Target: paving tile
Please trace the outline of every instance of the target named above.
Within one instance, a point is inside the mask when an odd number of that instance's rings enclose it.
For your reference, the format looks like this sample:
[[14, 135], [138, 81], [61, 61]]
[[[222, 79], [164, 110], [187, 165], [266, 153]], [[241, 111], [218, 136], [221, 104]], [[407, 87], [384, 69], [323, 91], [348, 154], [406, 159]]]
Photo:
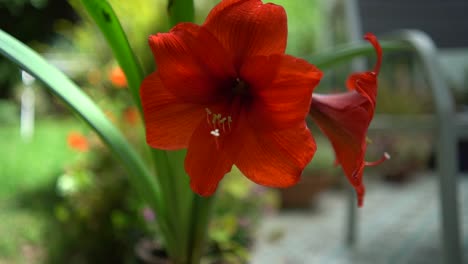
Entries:
[[[367, 183], [367, 194], [364, 208], [359, 209], [358, 242], [353, 248], [348, 248], [344, 243], [346, 208], [346, 196], [344, 192], [336, 191], [327, 191], [321, 195], [318, 208], [302, 211], [283, 211], [264, 220], [258, 232], [256, 244], [252, 257], [251, 264], [302, 264], [315, 263], [338, 264], [381, 264], [424, 264], [441, 263], [440, 235], [439, 222], [439, 208], [437, 178], [432, 173], [425, 173], [404, 184], [394, 185], [374, 180]], [[460, 195], [460, 209], [465, 262], [468, 263], [468, 177], [460, 177], [459, 187]], [[271, 241], [272, 233], [281, 234], [276, 240]]]

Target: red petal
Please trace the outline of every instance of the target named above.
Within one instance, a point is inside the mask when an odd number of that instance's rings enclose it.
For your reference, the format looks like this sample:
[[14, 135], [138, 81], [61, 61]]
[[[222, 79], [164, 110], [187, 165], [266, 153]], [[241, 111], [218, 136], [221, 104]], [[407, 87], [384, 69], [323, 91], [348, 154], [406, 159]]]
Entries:
[[222, 137], [217, 138], [210, 134], [210, 130], [212, 129], [204, 119], [196, 129], [190, 141], [185, 162], [185, 169], [191, 180], [190, 185], [193, 191], [198, 194], [204, 196], [208, 196], [214, 193], [220, 180], [230, 171], [233, 163], [219, 145], [221, 143], [216, 140], [223, 140]]
[[188, 142], [200, 120], [204, 119], [205, 115], [205, 111], [203, 107], [197, 104], [184, 103], [180, 98], [173, 95], [161, 82], [158, 72], [155, 72], [146, 77], [142, 83], [140, 90], [146, 128], [146, 140], [149, 145], [155, 148], [165, 149], [169, 150], [185, 148], [188, 146]]
[[235, 72], [231, 58], [218, 41], [206, 30], [194, 24], [188, 23], [177, 24], [169, 33], [161, 33], [150, 37], [149, 42], [156, 60], [161, 79], [165, 87], [178, 97], [182, 98], [185, 102], [202, 103], [208, 103], [216, 101], [222, 92], [224, 87], [235, 77]]
[[313, 95], [312, 104], [310, 111], [311, 116], [325, 134], [331, 141], [337, 157], [337, 161], [342, 167], [348, 179], [356, 190], [358, 197], [358, 205], [362, 207], [365, 190], [362, 180], [364, 165], [365, 167], [364, 157], [367, 145], [366, 142], [366, 133], [374, 114], [377, 92], [377, 75], [379, 71], [382, 58], [382, 52], [379, 44], [376, 38], [371, 34], [366, 34], [365, 38], [371, 42], [375, 49], [377, 54], [377, 61], [374, 71], [353, 74], [348, 78], [347, 83], [348, 88], [352, 92], [332, 95]]
[[363, 190], [358, 194], [359, 204], [362, 204], [363, 193], [364, 187], [362, 181], [362, 176], [364, 165], [364, 155], [366, 151], [366, 137], [367, 129], [372, 118], [371, 110], [374, 109], [367, 99], [355, 91], [336, 95], [314, 95], [312, 101], [312, 106], [310, 112], [313, 120], [330, 140], [335, 151], [337, 160], [343, 169], [350, 183], [358, 190]]
[[351, 92], [333, 95], [320, 95], [314, 94], [310, 113], [314, 121], [330, 140], [335, 151], [336, 155], [337, 161], [342, 167], [348, 179], [358, 192], [359, 204], [362, 204], [364, 192], [364, 186], [362, 182], [362, 177], [364, 165], [364, 157], [366, 149], [366, 135], [369, 124], [373, 116], [373, 106], [365, 97], [354, 91]]
[[374, 68], [373, 72], [377, 75], [379, 74], [382, 61], [382, 49], [380, 45], [376, 36], [371, 33], [366, 33], [364, 37], [364, 39], [368, 40], [373, 46], [376, 52], [377, 56], [377, 61], [374, 67]]
[[240, 67], [247, 57], [258, 55], [283, 54], [286, 48], [287, 36], [287, 19], [285, 10], [280, 6], [269, 3], [264, 5], [261, 0], [225, 0], [215, 6], [208, 16], [203, 26], [215, 35], [228, 52], [235, 55], [235, 66]]
[[272, 187], [287, 187], [297, 183], [304, 168], [311, 161], [316, 149], [316, 145], [304, 121], [300, 124], [291, 128], [278, 131], [263, 133], [250, 126], [246, 118], [246, 113], [244, 112], [239, 119], [239, 124], [233, 133], [232, 140], [226, 142], [226, 149], [236, 165], [244, 175], [253, 181], [259, 184]]
[[250, 108], [249, 116], [249, 120], [256, 129], [269, 130], [283, 129], [303, 123], [308, 113], [311, 101], [312, 93], [322, 77], [322, 73], [314, 66], [304, 60], [285, 55], [274, 55], [266, 57], [254, 57], [248, 60], [241, 70], [241, 78], [248, 84], [254, 99]]

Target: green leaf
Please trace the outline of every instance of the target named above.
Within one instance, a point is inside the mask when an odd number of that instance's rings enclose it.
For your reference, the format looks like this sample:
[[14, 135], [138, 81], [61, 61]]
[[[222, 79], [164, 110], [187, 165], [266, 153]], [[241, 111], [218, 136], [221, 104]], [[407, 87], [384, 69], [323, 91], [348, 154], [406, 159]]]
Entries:
[[88, 96], [84, 93], [68, 78], [56, 68], [48, 63], [34, 51], [2, 30], [0, 30], [0, 52], [13, 62], [46, 84], [48, 89], [62, 100], [66, 104], [95, 131], [115, 155], [128, 171], [130, 175], [129, 180], [133, 185], [154, 208], [156, 212], [160, 212], [164, 205], [160, 202], [158, 186], [154, 178], [143, 162], [141, 158], [129, 144], [125, 138], [106, 117], [102, 111], [98, 108]]
[[[182, 217], [179, 208], [183, 208], [180, 204], [180, 193], [175, 185], [185, 184], [180, 182], [178, 175], [174, 175], [169, 163], [170, 159], [165, 151], [151, 148], [150, 150], [155, 166], [157, 178], [157, 183], [159, 187], [160, 202], [166, 205], [171, 204], [162, 211], [157, 212], [159, 216], [159, 224], [166, 227], [162, 234], [166, 244], [166, 248], [173, 261], [180, 262], [187, 258], [187, 248], [183, 245], [188, 243], [186, 238], [187, 234], [181, 227], [186, 223], [187, 219]], [[139, 88], [144, 76], [133, 52], [127, 40], [126, 35], [121, 26], [120, 22], [108, 1], [104, 0], [81, 0], [82, 4], [96, 23], [106, 39], [121, 67], [126, 74], [131, 92], [134, 100], [141, 110], [141, 101], [139, 97]], [[191, 192], [187, 185], [184, 192]], [[183, 160], [178, 164], [183, 164]], [[184, 174], [187, 180], [189, 178]]]
[[[311, 56], [305, 59], [307, 60], [321, 69], [325, 69], [333, 66], [337, 64], [345, 62], [349, 62], [353, 58], [363, 55], [369, 55], [375, 53], [374, 48], [370, 44], [366, 42], [356, 43], [348, 44], [334, 48], [326, 52], [322, 52], [319, 54]], [[401, 41], [382, 41], [381, 45], [384, 51], [396, 51], [409, 50], [410, 46]]]
[[167, 10], [170, 18], [171, 26], [173, 26], [180, 22], [193, 22], [194, 20], [194, 5], [193, 0], [170, 0], [168, 1]]
[[140, 84], [144, 77], [143, 72], [132, 49], [131, 48], [125, 33], [114, 11], [108, 1], [102, 0], [81, 0], [83, 5], [94, 20], [104, 35], [114, 54], [120, 66], [126, 75], [129, 88], [133, 98], [134, 102], [141, 111], [141, 102], [139, 94]]

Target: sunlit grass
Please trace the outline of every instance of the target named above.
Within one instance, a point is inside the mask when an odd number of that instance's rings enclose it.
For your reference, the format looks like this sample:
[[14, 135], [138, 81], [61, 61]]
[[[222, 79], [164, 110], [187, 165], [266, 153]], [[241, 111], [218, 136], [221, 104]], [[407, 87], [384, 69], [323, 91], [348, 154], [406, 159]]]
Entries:
[[36, 130], [32, 139], [28, 141], [22, 140], [19, 133], [19, 125], [15, 124], [4, 126], [0, 126], [0, 178], [1, 182], [0, 187], [0, 198], [8, 197], [22, 191], [45, 183], [58, 176], [62, 171], [64, 162], [71, 159], [76, 155], [67, 145], [66, 138], [69, 131], [80, 128], [80, 124], [76, 121], [63, 121], [45, 120], [37, 122]]
[[41, 255], [42, 231], [45, 227], [48, 215], [52, 212], [52, 205], [48, 205], [46, 199], [42, 200], [40, 195], [34, 194], [51, 191], [48, 195], [53, 196], [53, 184], [55, 180], [63, 171], [64, 164], [72, 160], [77, 155], [67, 146], [66, 139], [68, 131], [79, 129], [82, 127], [78, 121], [72, 120], [42, 120], [37, 122], [35, 134], [30, 141], [24, 141], [20, 136], [18, 123], [10, 123], [6, 125], [0, 125], [0, 248], [0, 263], [31, 263], [31, 259]]

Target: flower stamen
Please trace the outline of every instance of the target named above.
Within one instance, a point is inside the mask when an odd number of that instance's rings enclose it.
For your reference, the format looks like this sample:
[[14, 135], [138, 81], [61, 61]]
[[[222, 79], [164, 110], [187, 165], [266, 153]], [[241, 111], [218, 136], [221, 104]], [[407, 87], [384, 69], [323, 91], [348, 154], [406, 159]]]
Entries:
[[228, 127], [227, 132], [231, 132], [231, 128], [232, 118], [231, 116], [224, 117], [219, 113], [213, 113], [210, 109], [206, 108], [205, 108], [207, 115], [207, 124], [214, 129], [209, 132], [214, 136], [213, 132], [216, 131], [217, 137], [220, 135], [219, 131], [221, 128], [223, 132], [226, 132], [226, 122], [227, 120]]
[[210, 124], [210, 119], [209, 119], [211, 114], [212, 114], [211, 110], [207, 108], [205, 108], [207, 115], [207, 123]]

